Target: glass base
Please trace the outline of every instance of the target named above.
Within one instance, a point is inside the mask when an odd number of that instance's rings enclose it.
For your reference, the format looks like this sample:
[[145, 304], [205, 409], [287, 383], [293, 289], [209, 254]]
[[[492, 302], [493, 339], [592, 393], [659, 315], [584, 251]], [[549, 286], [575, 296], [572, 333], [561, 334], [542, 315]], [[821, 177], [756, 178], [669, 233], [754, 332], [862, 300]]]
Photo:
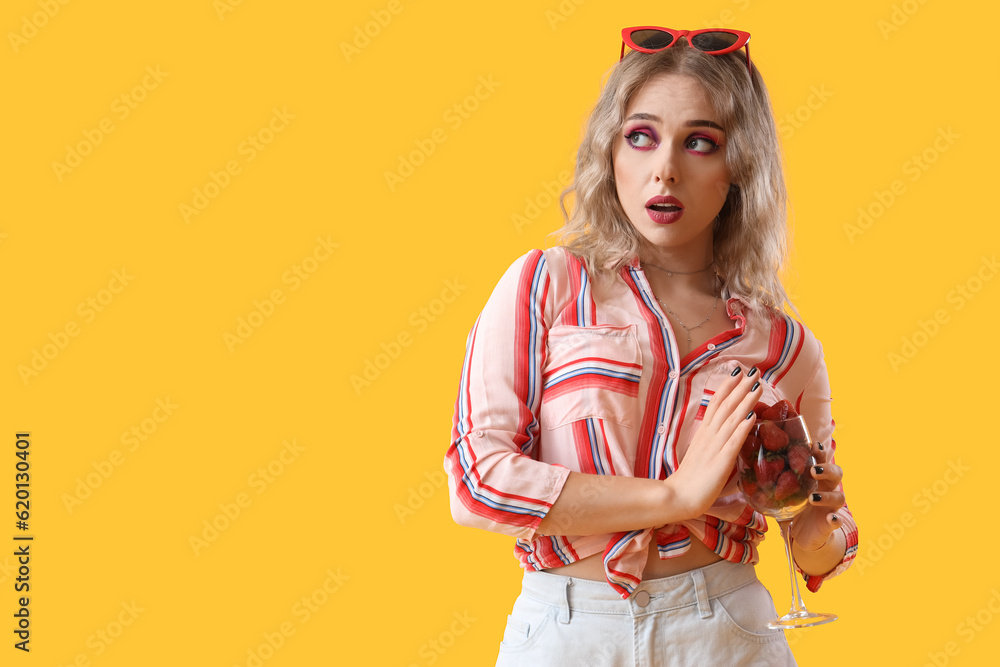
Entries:
[[817, 613], [804, 610], [799, 612], [791, 611], [779, 619], [773, 621], [768, 624], [768, 628], [782, 630], [809, 627], [824, 624], [837, 620], [838, 615], [830, 613]]

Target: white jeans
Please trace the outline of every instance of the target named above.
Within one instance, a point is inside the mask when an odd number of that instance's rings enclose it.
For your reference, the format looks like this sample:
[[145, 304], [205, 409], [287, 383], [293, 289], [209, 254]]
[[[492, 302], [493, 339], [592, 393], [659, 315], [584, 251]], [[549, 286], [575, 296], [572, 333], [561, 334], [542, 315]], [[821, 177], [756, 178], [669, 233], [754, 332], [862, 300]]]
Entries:
[[763, 666], [780, 667], [797, 665], [781, 630], [769, 630], [765, 624], [777, 617], [771, 596], [756, 577], [754, 567], [723, 561], [672, 577], [643, 581], [628, 600], [623, 600], [609, 584], [541, 572], [525, 572], [521, 592], [509, 615], [496, 667], [524, 666], [649, 667]]

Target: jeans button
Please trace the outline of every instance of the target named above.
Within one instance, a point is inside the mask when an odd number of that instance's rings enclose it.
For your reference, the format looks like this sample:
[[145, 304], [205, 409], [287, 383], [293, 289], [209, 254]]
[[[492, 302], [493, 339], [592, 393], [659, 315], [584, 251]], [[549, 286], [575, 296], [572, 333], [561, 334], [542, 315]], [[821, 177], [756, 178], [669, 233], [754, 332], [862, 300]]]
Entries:
[[644, 608], [649, 604], [650, 600], [650, 596], [648, 592], [644, 590], [639, 590], [635, 595], [634, 600], [637, 605]]

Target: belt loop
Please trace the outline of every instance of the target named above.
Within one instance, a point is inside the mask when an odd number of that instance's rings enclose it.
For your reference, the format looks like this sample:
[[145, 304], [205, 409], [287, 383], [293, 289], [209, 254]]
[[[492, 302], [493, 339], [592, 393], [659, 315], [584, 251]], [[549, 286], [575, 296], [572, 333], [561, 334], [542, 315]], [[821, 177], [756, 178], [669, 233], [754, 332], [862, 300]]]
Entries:
[[705, 619], [709, 618], [713, 615], [711, 607], [704, 575], [700, 568], [692, 571], [692, 575], [695, 586], [695, 590], [697, 599], [697, 603], [701, 618]]
[[569, 589], [573, 585], [573, 581], [571, 577], [564, 577], [565, 579], [563, 594], [563, 598], [560, 605], [560, 611], [558, 616], [558, 620], [560, 623], [567, 624], [570, 622], [570, 615], [569, 597], [570, 593]]

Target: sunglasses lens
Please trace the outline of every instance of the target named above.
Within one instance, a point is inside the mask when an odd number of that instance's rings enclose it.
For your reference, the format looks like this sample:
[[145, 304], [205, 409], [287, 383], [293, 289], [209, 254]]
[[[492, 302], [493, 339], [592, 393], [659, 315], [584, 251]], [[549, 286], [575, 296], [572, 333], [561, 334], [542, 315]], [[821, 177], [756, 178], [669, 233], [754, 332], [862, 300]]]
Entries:
[[637, 46], [652, 50], [659, 50], [667, 47], [675, 40], [671, 34], [658, 30], [639, 30], [631, 33], [630, 37]]
[[715, 31], [698, 34], [691, 39], [692, 46], [697, 49], [706, 52], [714, 52], [723, 50], [733, 46], [739, 39], [738, 35], [726, 32]]

